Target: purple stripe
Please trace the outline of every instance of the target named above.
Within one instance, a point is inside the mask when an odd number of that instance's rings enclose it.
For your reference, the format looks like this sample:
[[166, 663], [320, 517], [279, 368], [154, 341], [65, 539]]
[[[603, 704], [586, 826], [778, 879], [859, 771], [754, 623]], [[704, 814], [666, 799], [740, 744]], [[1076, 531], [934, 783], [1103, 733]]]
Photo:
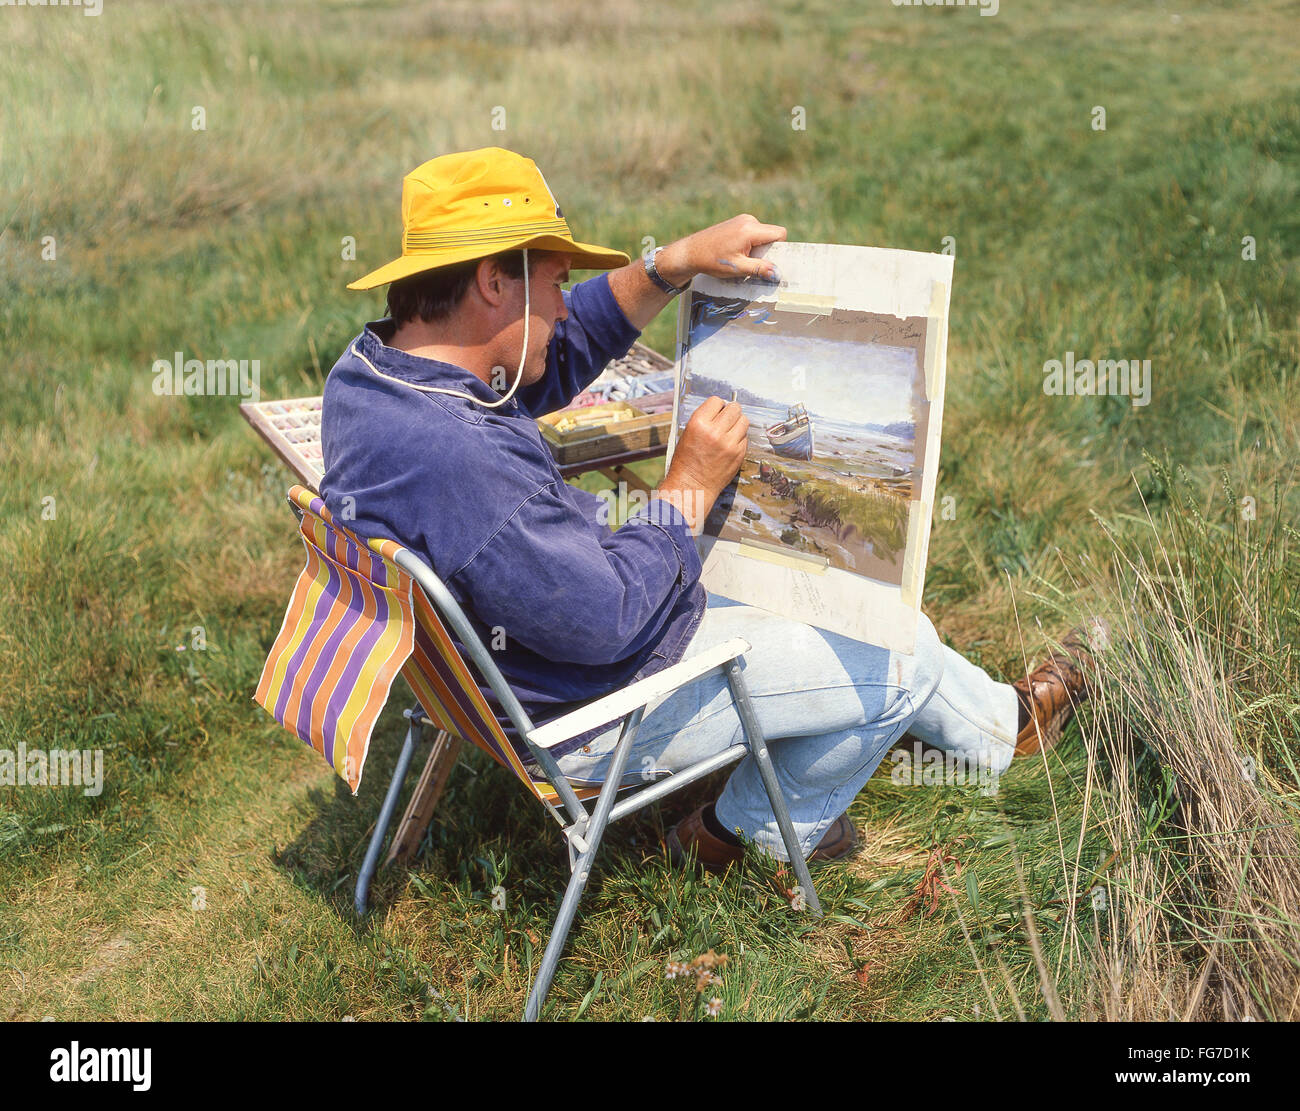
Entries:
[[477, 726], [482, 740], [504, 760], [506, 756], [500, 749], [486, 720], [469, 698], [457, 677], [440, 653], [431, 635], [421, 626], [417, 626], [417, 639], [423, 639], [421, 644], [437, 672], [451, 692], [457, 704], [464, 712], [470, 723]]
[[387, 568], [382, 558], [376, 553], [365, 547], [357, 547], [357, 566], [360, 571], [361, 556], [367, 556], [370, 569], [364, 576], [373, 584], [380, 587], [387, 587]]
[[346, 537], [343, 536], [345, 557], [345, 562], [350, 569], [360, 574], [360, 553], [358, 548], [354, 544], [350, 543]]
[[[358, 568], [358, 550], [338, 531], [326, 526], [327, 557], [332, 557], [331, 570], [335, 569], [339, 560], [338, 545], [343, 547], [342, 563], [353, 573], [345, 577], [353, 587], [352, 596], [347, 607], [351, 615], [342, 619], [326, 643], [305, 685], [302, 706], [308, 710], [308, 724], [317, 717], [313, 707], [322, 685], [344, 640], [360, 619], [364, 620], [364, 604], [366, 593], [358, 587], [366, 581]], [[327, 697], [334, 699], [340, 688], [344, 688], [344, 703], [351, 692], [348, 688], [349, 672], [346, 668], [343, 677]], [[355, 682], [355, 668], [350, 679]], [[382, 611], [387, 615], [387, 606]], [[360, 643], [365, 643], [364, 635]], [[332, 543], [336, 538], [339, 544]]]
[[[358, 543], [352, 535], [342, 530], [332, 530], [342, 541], [345, 554], [343, 560], [349, 568], [362, 575], [378, 587], [389, 587], [387, 566], [383, 558], [368, 548]], [[369, 573], [361, 571], [361, 560], [363, 555], [368, 557], [370, 568]]]
[[326, 568], [328, 575], [328, 582], [319, 596], [308, 627], [300, 643], [287, 664], [283, 683], [276, 703], [274, 717], [309, 743], [309, 737], [303, 737], [303, 731], [285, 720], [286, 707], [295, 686], [298, 672], [318, 633], [321, 625], [334, 605], [339, 583], [339, 576], [333, 564], [317, 553], [313, 553], [318, 562]]
[[327, 542], [329, 549], [329, 556], [354, 572], [359, 571], [356, 549], [340, 531], [330, 528], [327, 532]]
[[482, 715], [469, 699], [454, 671], [441, 654], [432, 636], [422, 628], [417, 628], [417, 639], [422, 633], [421, 646], [432, 663], [435, 671], [449, 689], [458, 706], [462, 709], [472, 724], [478, 724], [482, 733], [484, 723]]
[[[305, 718], [308, 729], [317, 716], [314, 710], [314, 705], [329, 671], [345, 638], [356, 625], [365, 619], [363, 609], [364, 599], [357, 587], [357, 580], [352, 576], [346, 576], [352, 590], [343, 615], [324, 643], [310, 673], [301, 684], [303, 712], [299, 718]], [[337, 684], [327, 695], [331, 699], [339, 692]], [[343, 604], [340, 597], [336, 602], [336, 607]]]
[[339, 681], [331, 692], [325, 710], [321, 729], [329, 750], [325, 755], [327, 760], [333, 765], [333, 741], [336, 736], [339, 716], [358, 682], [360, 674], [374, 647], [387, 630], [389, 611], [388, 598], [383, 592], [375, 592], [376, 618], [367, 629], [354, 649]]

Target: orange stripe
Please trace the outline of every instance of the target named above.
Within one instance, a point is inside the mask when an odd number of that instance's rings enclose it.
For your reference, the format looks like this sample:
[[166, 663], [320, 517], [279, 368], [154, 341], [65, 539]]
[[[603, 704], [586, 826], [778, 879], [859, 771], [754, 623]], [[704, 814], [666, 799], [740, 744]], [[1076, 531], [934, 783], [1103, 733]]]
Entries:
[[[322, 552], [312, 551], [314, 567], [311, 582], [319, 588], [314, 599], [309, 595], [304, 600], [303, 614], [290, 645], [290, 657], [302, 647], [303, 657], [295, 671], [285, 708], [285, 725], [301, 735], [305, 730], [300, 728], [299, 713], [302, 709], [303, 687], [329, 633], [331, 622], [336, 625], [343, 619], [339, 608], [338, 594], [329, 595], [329, 573]], [[314, 627], [312, 623], [322, 599], [329, 599], [329, 608], [326, 612], [324, 624]], [[286, 682], [289, 662], [286, 658]]]
[[442, 658], [459, 681], [459, 685], [482, 718], [490, 737], [502, 747], [501, 758], [525, 783], [530, 781], [519, 757], [490, 708], [446, 630], [426, 600], [424, 608], [417, 605], [417, 615], [426, 617], [426, 631], [431, 634]]
[[[302, 619], [305, 599], [312, 581], [305, 568], [296, 581], [280, 632], [269, 654], [255, 693], [255, 700], [270, 712], [274, 712], [274, 705], [283, 682], [283, 676], [278, 682], [274, 682], [280, 661], [294, 642], [296, 631]], [[309, 550], [308, 559], [309, 568], [313, 557]]]
[[444, 711], [429, 685], [428, 681], [419, 665], [412, 658], [401, 671], [403, 676], [426, 712], [440, 727], [459, 735], [459, 729]]
[[[392, 647], [378, 667], [370, 669], [372, 674], [377, 676], [385, 670], [394, 658], [400, 657], [404, 660], [410, 653], [413, 645], [414, 627], [413, 621], [405, 618], [396, 624], [397, 635]], [[374, 720], [388, 699], [391, 684], [387, 687], [379, 683], [374, 683], [367, 699], [358, 716], [359, 721]], [[364, 753], [354, 753], [356, 759], [354, 766], [360, 768]], [[354, 737], [359, 746], [363, 741], [368, 745], [369, 738]], [[394, 623], [390, 622], [384, 636], [388, 636], [394, 629]], [[353, 732], [349, 730], [349, 737], [354, 736]]]
[[475, 708], [484, 719], [484, 723], [493, 734], [504, 738], [499, 725], [450, 636], [435, 613], [429, 612], [425, 615], [433, 620], [426, 623], [426, 630], [430, 635], [441, 657], [458, 680], [459, 684]]
[[[517, 774], [522, 774], [522, 767], [495, 717], [492, 713], [447, 633], [434, 614], [423, 615], [433, 618], [433, 624], [425, 623], [425, 628], [440, 656], [457, 681], [457, 685], [477, 713], [481, 727], [478, 732], [490, 745], [498, 761], [515, 770]], [[435, 670], [429, 662], [430, 670]]]
[[[332, 633], [349, 613], [353, 594], [352, 578], [335, 568], [341, 582], [324, 622], [315, 631], [309, 648], [298, 669], [298, 675], [285, 709], [285, 720], [298, 722], [304, 688]], [[359, 623], [375, 620], [373, 604], [367, 613], [364, 605]], [[306, 720], [308, 733], [313, 737], [313, 746], [317, 733], [313, 728], [310, 713]], [[312, 541], [320, 551], [321, 546], [313, 536]], [[321, 550], [321, 555], [328, 560], [328, 554]], [[328, 569], [323, 572], [328, 578]]]
[[[259, 691], [265, 682], [268, 701], [261, 704], [273, 715], [286, 681], [288, 664], [305, 637], [310, 626], [309, 615], [314, 612], [324, 591], [324, 584], [320, 575], [321, 562], [319, 552], [302, 536], [306, 558], [306, 563], [296, 582], [284, 623], [268, 658]], [[286, 728], [295, 728], [286, 722]], [[291, 616], [293, 624], [288, 625]]]
[[466, 715], [448, 686], [433, 666], [417, 641], [413, 654], [442, 707], [458, 724], [457, 730], [463, 738], [481, 748], [504, 766], [508, 766], [503, 758], [487, 740], [483, 732], [473, 720]]
[[[360, 590], [363, 604], [361, 616], [356, 619], [338, 647], [309, 709], [309, 718], [312, 737], [323, 736], [324, 715], [331, 697], [343, 673], [352, 661], [353, 654], [360, 641], [377, 623], [378, 606], [375, 593], [376, 588], [364, 579], [356, 578], [355, 585]], [[351, 584], [356, 573], [349, 573], [343, 577]]]

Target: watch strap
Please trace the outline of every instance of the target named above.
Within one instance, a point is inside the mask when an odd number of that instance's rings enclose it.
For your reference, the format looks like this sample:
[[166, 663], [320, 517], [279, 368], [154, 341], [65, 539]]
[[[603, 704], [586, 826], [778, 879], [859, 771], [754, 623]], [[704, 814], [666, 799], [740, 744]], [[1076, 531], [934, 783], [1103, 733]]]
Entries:
[[677, 295], [684, 291], [689, 284], [677, 287], [668, 282], [658, 271], [655, 264], [655, 257], [665, 248], [661, 246], [656, 248], [649, 254], [644, 256], [643, 263], [646, 274], [655, 285], [663, 291], [672, 295]]

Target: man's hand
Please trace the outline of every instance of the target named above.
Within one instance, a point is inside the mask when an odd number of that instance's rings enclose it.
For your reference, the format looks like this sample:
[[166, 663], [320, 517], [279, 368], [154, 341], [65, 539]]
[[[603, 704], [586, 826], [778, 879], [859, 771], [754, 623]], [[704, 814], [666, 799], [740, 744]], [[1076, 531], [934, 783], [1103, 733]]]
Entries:
[[[675, 287], [685, 286], [699, 273], [721, 278], [755, 278], [774, 282], [779, 277], [772, 263], [749, 256], [752, 249], [787, 238], [783, 226], [763, 224], [750, 214], [742, 214], [673, 242], [658, 253], [654, 264], [660, 275]], [[646, 275], [642, 259], [638, 258], [627, 266], [609, 273], [609, 284], [616, 301], [633, 327], [642, 331], [669, 302], [672, 296], [659, 288]]]
[[739, 471], [747, 452], [749, 423], [738, 403], [725, 403], [715, 395], [702, 402], [687, 424], [677, 444], [671, 466], [655, 496], [676, 506], [682, 513], [693, 531], [698, 533], [718, 496]]
[[754, 277], [774, 282], [778, 276], [775, 266], [765, 260], [749, 257], [754, 248], [786, 239], [787, 232], [783, 226], [764, 224], [749, 214], [742, 214], [693, 234], [666, 247], [657, 258], [656, 267], [664, 278], [674, 285], [681, 286], [700, 273], [719, 278], [737, 278]]

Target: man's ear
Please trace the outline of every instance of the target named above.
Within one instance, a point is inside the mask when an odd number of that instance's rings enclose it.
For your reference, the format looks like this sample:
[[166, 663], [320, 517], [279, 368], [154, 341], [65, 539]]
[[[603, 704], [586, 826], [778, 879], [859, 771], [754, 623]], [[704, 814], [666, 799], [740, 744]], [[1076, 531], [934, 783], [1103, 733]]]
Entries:
[[490, 258], [485, 258], [479, 262], [475, 272], [475, 287], [478, 293], [490, 307], [497, 308], [507, 299], [508, 295], [505, 280], [506, 276], [498, 261]]

